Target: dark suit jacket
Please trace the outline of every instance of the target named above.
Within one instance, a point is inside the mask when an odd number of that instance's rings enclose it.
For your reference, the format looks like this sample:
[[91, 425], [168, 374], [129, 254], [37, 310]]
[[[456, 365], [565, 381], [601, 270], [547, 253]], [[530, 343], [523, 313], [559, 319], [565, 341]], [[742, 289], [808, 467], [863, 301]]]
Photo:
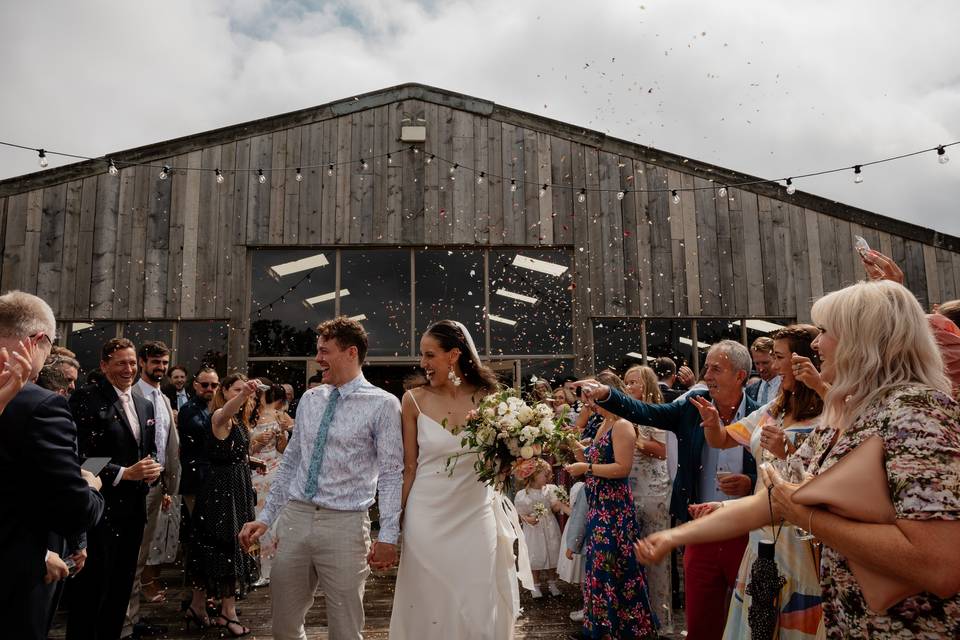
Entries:
[[113, 486], [121, 467], [130, 467], [148, 454], [156, 456], [153, 404], [138, 395], [132, 396], [136, 412], [139, 420], [141, 437], [138, 443], [129, 424], [119, 396], [109, 381], [104, 380], [78, 389], [71, 395], [70, 405], [78, 431], [80, 453], [82, 457], [111, 457], [111, 462], [98, 474], [103, 483], [102, 491], [106, 504], [104, 519], [108, 523], [114, 518], [141, 517], [145, 523], [146, 517], [145, 498], [149, 487], [144, 481], [124, 480]]
[[[77, 447], [77, 432], [65, 398], [33, 384], [27, 384], [0, 415], [0, 466], [7, 479], [0, 484], [0, 563], [3, 577], [0, 581], [0, 611], [11, 601], [11, 590], [21, 592], [42, 581], [46, 571], [44, 559], [50, 537], [75, 536], [94, 526], [103, 514], [104, 499], [81, 478]], [[8, 620], [5, 614], [0, 620]]]
[[[690, 401], [650, 404], [635, 400], [612, 388], [610, 397], [599, 403], [603, 408], [634, 423], [651, 426], [676, 433], [678, 443], [678, 468], [674, 482], [670, 508], [670, 514], [680, 522], [687, 522], [690, 518], [687, 506], [700, 502], [699, 489], [699, 477], [702, 464], [702, 450], [706, 443], [699, 412]], [[753, 485], [756, 481], [756, 463], [752, 455], [744, 448], [743, 453], [743, 473], [751, 477]], [[745, 411], [747, 416], [758, 408], [756, 402], [747, 397]], [[709, 393], [705, 391], [696, 391], [687, 396], [703, 396], [709, 398]]]
[[210, 466], [205, 446], [205, 441], [211, 431], [211, 415], [208, 409], [208, 404], [202, 397], [195, 396], [181, 408], [178, 415], [177, 424], [180, 440], [180, 460], [181, 466], [180, 495], [197, 495], [204, 482]]

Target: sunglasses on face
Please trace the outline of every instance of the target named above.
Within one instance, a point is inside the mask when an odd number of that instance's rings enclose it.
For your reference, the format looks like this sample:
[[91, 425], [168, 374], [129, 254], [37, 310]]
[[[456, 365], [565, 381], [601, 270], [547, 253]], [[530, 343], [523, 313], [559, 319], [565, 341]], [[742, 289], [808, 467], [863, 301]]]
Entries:
[[196, 382], [204, 389], [214, 389], [218, 388], [219, 384], [218, 382]]

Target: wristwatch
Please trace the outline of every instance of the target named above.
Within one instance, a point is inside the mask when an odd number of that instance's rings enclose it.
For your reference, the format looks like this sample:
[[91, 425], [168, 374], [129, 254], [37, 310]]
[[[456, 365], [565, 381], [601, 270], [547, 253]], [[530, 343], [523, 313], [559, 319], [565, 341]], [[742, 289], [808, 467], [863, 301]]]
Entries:
[[593, 476], [593, 463], [590, 463], [588, 464], [587, 475]]

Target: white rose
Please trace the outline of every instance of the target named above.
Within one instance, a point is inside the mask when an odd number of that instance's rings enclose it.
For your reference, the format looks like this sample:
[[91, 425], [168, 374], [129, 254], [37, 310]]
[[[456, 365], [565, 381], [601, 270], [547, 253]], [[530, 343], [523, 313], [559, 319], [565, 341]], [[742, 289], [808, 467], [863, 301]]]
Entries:
[[515, 411], [519, 409], [524, 404], [523, 400], [514, 396], [512, 396], [507, 399], [507, 403], [511, 409]]
[[554, 430], [555, 426], [552, 420], [548, 417], [544, 417], [539, 424], [539, 429], [544, 433], [550, 433]]
[[502, 402], [498, 405], [497, 411], [498, 415], [502, 416], [506, 414], [508, 410], [508, 406], [506, 403]]
[[520, 456], [525, 459], [531, 459], [534, 455], [534, 448], [528, 445], [521, 448], [520, 451]]
[[534, 412], [528, 405], [524, 405], [517, 411], [517, 416], [520, 422], [526, 424], [530, 423], [534, 418], [536, 414]]
[[486, 407], [483, 411], [483, 416], [489, 419], [489, 418], [493, 418], [496, 414], [496, 410], [492, 407]]
[[545, 418], [552, 417], [554, 413], [551, 407], [544, 403], [538, 403], [536, 407], [536, 412], [540, 418]]

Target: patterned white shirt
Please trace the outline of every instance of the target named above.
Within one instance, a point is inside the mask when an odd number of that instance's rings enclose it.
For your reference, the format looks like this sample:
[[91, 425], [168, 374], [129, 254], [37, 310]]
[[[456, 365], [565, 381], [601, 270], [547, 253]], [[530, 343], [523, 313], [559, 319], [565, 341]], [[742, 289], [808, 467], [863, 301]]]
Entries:
[[342, 511], [366, 511], [374, 502], [375, 491], [379, 498], [380, 526], [379, 540], [390, 544], [398, 541], [402, 482], [403, 452], [399, 402], [395, 396], [371, 384], [361, 374], [338, 388], [340, 395], [333, 418], [330, 423], [315, 495], [309, 498], [313, 491], [306, 483], [319, 427], [333, 387], [325, 384], [305, 392], [298, 405], [296, 426], [282, 458], [263, 509], [256, 519], [269, 526], [275, 521], [283, 507], [290, 500], [309, 503], [328, 509]]

